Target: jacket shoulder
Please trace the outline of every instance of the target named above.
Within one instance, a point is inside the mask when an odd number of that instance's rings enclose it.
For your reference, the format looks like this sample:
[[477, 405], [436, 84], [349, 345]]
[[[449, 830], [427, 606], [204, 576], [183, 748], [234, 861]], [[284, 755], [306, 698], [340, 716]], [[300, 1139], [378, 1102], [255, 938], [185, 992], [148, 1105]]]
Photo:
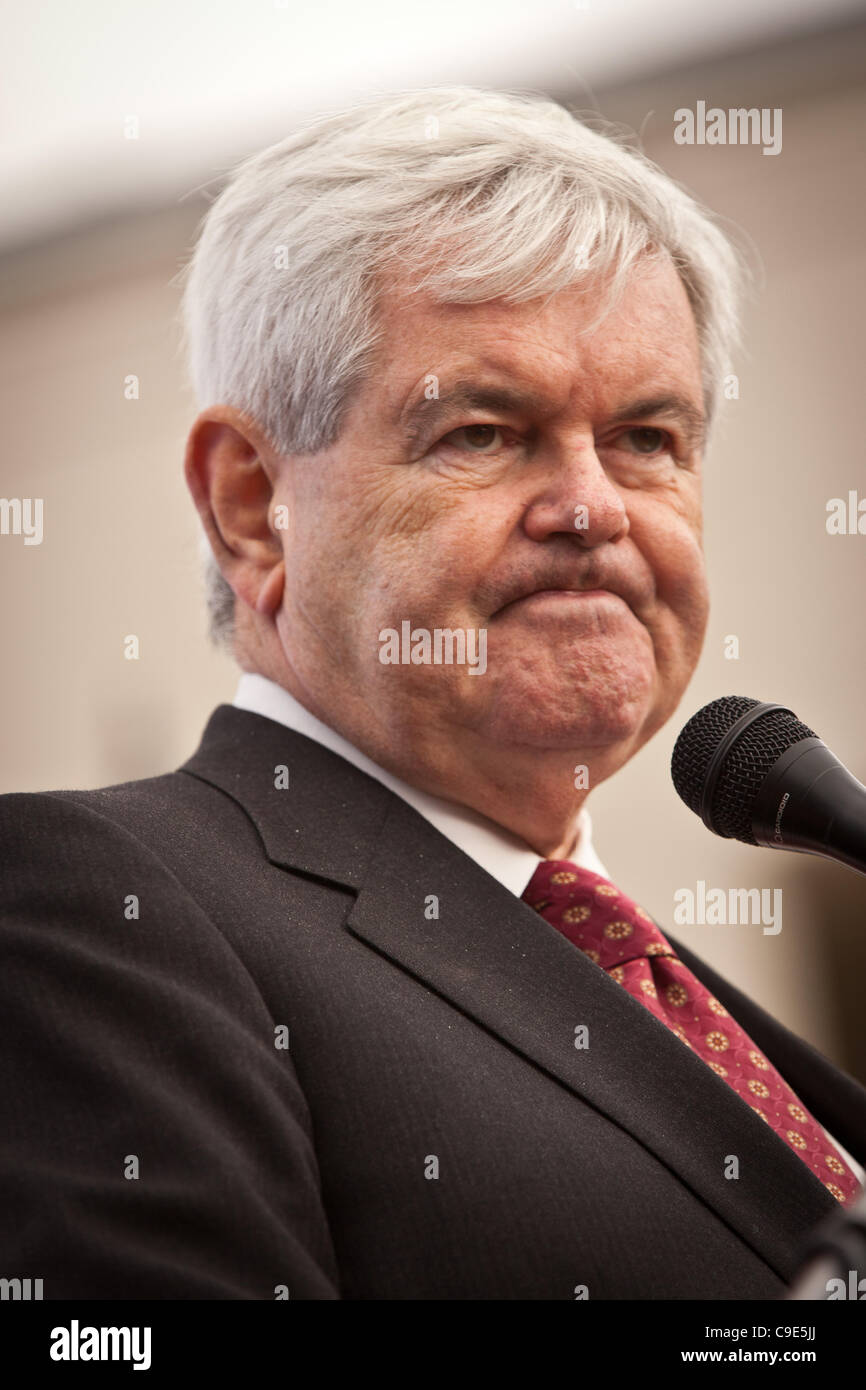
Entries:
[[[339, 1298], [337, 1267], [322, 1201], [308, 1106], [291, 1058], [274, 1044], [276, 1020], [253, 977], [214, 920], [176, 874], [149, 826], [171, 804], [182, 808], [184, 795], [216, 795], [190, 778], [173, 775], [96, 791], [19, 793], [0, 796], [0, 1050], [6, 1062], [0, 1090], [0, 1188], [0, 1244], [8, 1268], [44, 1274], [47, 1298], [268, 1298], [284, 1282], [294, 1298]], [[141, 1164], [141, 1181], [128, 1182], [131, 1159]]]

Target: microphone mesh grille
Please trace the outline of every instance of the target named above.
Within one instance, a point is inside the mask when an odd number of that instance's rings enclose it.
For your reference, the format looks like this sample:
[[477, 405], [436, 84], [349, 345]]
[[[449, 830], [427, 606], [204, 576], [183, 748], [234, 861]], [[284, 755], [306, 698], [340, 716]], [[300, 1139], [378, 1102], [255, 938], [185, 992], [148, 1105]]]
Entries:
[[[716, 834], [751, 844], [757, 844], [751, 828], [752, 810], [758, 792], [772, 766], [783, 753], [796, 742], [817, 735], [789, 711], [771, 710], [756, 719], [728, 750], [717, 781], [710, 813]], [[704, 784], [715, 750], [735, 721], [760, 702], [750, 698], [728, 696], [712, 702], [692, 717], [681, 731], [673, 751], [671, 773], [677, 792], [694, 813], [700, 815]]]

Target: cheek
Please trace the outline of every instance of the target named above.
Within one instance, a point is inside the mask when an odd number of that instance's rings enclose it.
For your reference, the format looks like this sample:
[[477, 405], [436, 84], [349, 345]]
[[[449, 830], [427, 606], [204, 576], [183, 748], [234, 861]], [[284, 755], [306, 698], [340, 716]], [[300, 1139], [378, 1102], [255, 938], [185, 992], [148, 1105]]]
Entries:
[[660, 591], [677, 614], [688, 624], [701, 623], [705, 620], [708, 606], [708, 591], [705, 559], [698, 535], [692, 533], [679, 536], [678, 542], [666, 550], [661, 562], [661, 579]]
[[395, 518], [395, 501], [378, 480], [359, 470], [353, 476], [346, 467], [334, 465], [298, 489], [290, 515], [290, 526], [283, 543], [288, 583], [309, 614], [330, 610], [334, 616], [341, 612], [353, 617], [363, 606], [365, 597], [380, 575], [387, 575], [392, 566], [390, 527], [399, 529], [399, 518]]
[[709, 601], [705, 561], [699, 527], [699, 516], [673, 515], [666, 507], [664, 516], [646, 518], [644, 526], [633, 528], [633, 537], [653, 575], [655, 593], [652, 616], [650, 623], [659, 664], [669, 668], [684, 663], [694, 664], [699, 653], [708, 621]]
[[669, 550], [660, 571], [657, 571], [657, 603], [661, 611], [660, 625], [663, 635], [658, 644], [663, 650], [662, 663], [670, 667], [687, 666], [690, 670], [697, 661], [707, 626], [709, 607], [708, 589], [703, 554], [697, 544]]
[[664, 504], [654, 506], [638, 519], [633, 529], [633, 537], [654, 574], [657, 596], [663, 603], [687, 617], [693, 609], [699, 612], [706, 606], [706, 570], [701, 531], [701, 513], [698, 499], [687, 495], [678, 495]]
[[391, 602], [405, 600], [417, 612], [425, 609], [445, 615], [471, 607], [481, 579], [492, 567], [500, 544], [498, 524], [492, 508], [453, 505], [437, 507], [430, 502], [419, 511], [413, 508], [412, 527], [398, 525], [377, 540], [370, 572], [371, 582], [380, 595], [387, 595]]

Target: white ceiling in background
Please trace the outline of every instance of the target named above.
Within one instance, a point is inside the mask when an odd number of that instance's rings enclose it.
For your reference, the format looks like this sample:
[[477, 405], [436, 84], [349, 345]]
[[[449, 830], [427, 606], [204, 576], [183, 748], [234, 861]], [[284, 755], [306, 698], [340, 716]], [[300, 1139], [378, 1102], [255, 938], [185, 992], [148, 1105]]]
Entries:
[[[787, 34], [863, 12], [863, 0], [729, 0], [717, 5], [688, 0], [146, 0], [2, 0], [0, 14], [5, 54], [0, 92], [0, 248], [52, 234], [107, 212], [174, 201], [217, 176], [251, 149], [279, 138], [300, 118], [372, 91], [446, 81], [581, 90]], [[139, 121], [139, 139], [126, 139], [123, 124], [131, 116]]]

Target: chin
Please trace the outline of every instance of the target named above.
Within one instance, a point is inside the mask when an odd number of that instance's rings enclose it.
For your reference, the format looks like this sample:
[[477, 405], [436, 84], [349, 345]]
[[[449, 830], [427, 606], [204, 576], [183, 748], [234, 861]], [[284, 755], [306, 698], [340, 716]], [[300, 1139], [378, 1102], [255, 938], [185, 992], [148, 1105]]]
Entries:
[[[491, 741], [505, 745], [536, 747], [540, 749], [579, 749], [604, 748], [644, 741], [663, 721], [654, 705], [650, 691], [641, 685], [636, 688], [541, 693], [536, 690], [519, 699], [513, 690], [486, 722], [486, 732]], [[653, 728], [644, 732], [651, 720]]]

